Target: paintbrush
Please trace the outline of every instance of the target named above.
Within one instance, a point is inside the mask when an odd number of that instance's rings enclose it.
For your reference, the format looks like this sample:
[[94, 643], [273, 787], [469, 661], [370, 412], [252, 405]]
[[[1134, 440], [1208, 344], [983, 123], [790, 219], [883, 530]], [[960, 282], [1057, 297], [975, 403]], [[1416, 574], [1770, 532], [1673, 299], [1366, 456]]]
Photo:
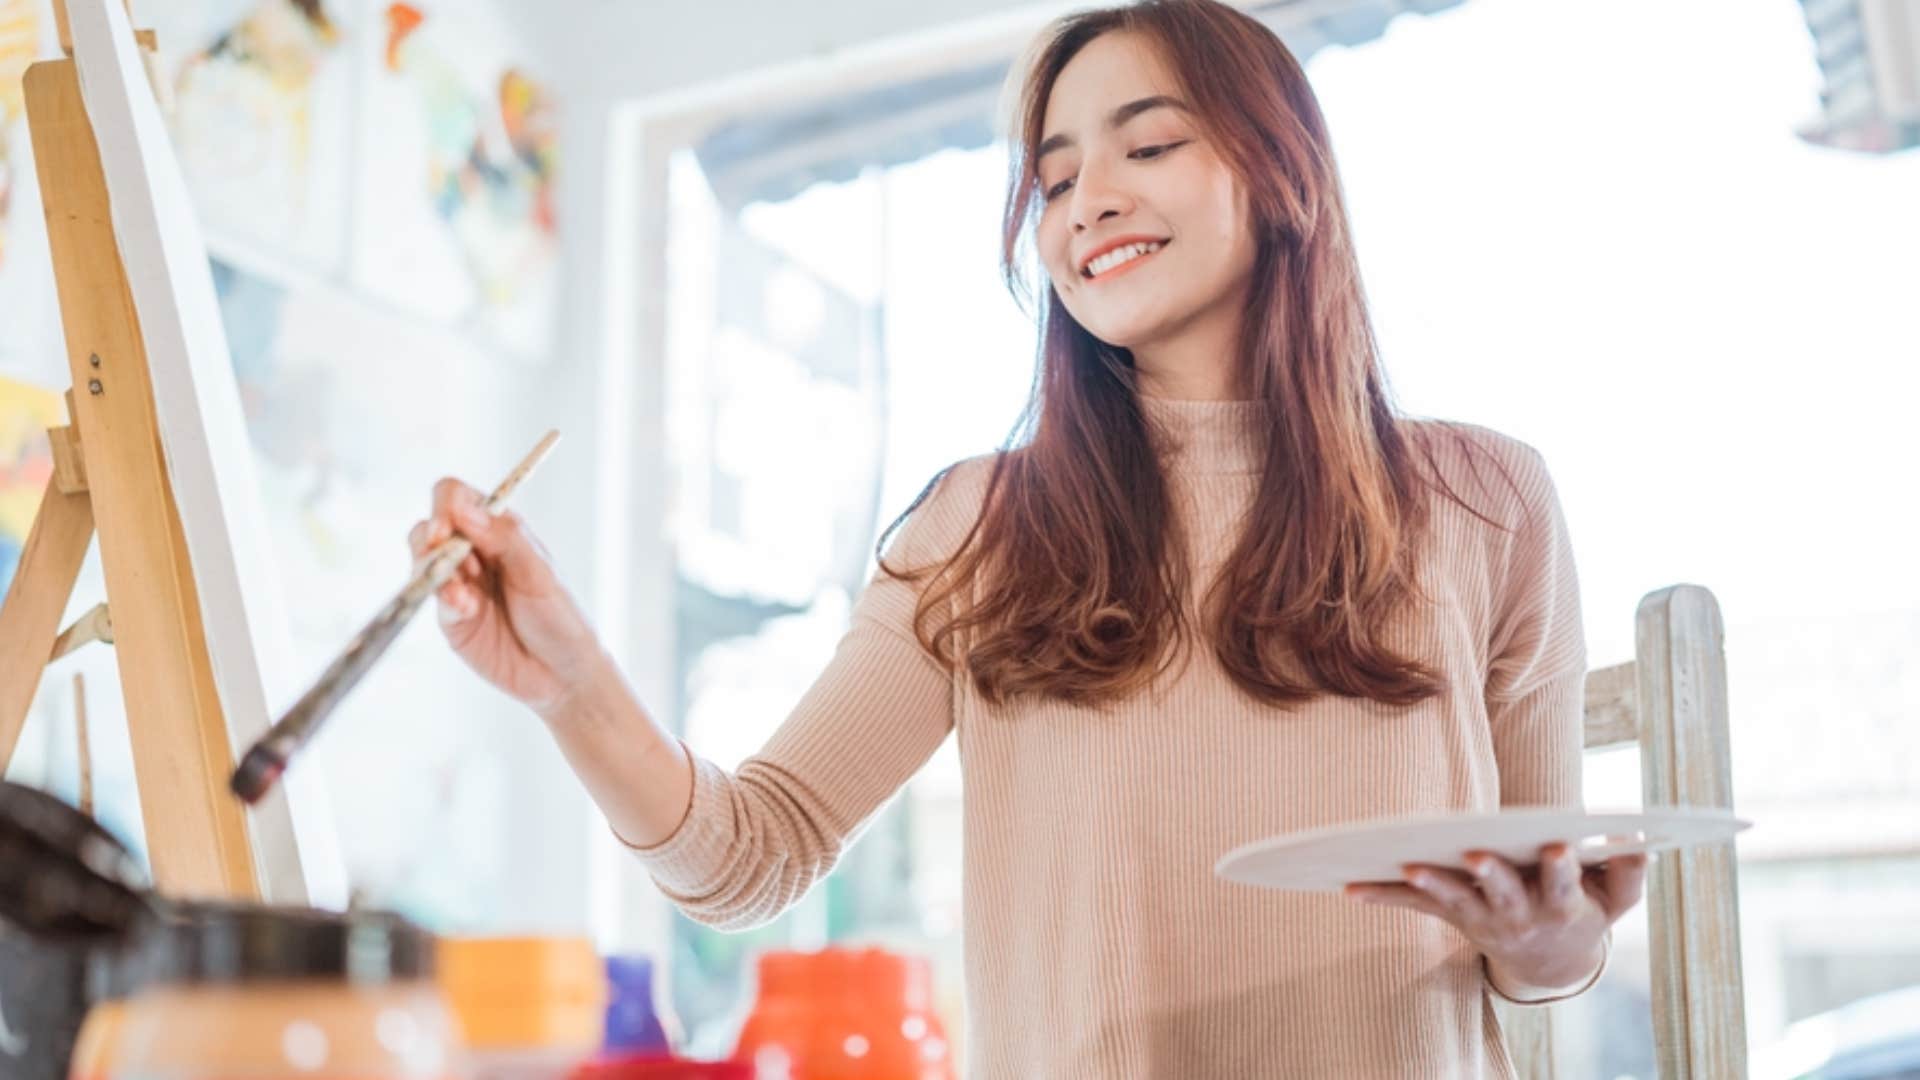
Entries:
[[[312, 686], [246, 753], [230, 778], [231, 791], [248, 803], [258, 802], [284, 772], [292, 758], [399, 635], [426, 599], [452, 578], [472, 550], [471, 540], [456, 534], [428, 553], [406, 586], [374, 616]], [[484, 513], [497, 513], [517, 486], [531, 473], [558, 441], [560, 433], [551, 430], [485, 500]]]

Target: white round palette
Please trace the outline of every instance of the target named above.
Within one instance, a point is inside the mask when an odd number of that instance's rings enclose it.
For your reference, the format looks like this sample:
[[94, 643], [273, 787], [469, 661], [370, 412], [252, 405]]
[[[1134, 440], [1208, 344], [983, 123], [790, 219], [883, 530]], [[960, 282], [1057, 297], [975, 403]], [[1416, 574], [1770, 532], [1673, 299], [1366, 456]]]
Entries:
[[1667, 807], [1631, 812], [1591, 812], [1553, 808], [1534, 808], [1365, 820], [1271, 837], [1236, 848], [1219, 859], [1214, 872], [1229, 881], [1266, 888], [1299, 891], [1338, 891], [1349, 883], [1404, 882], [1403, 866], [1416, 863], [1464, 870], [1467, 852], [1490, 852], [1521, 866], [1535, 865], [1543, 845], [1569, 842], [1582, 863], [1591, 866], [1612, 857], [1727, 841], [1752, 824], [1723, 809]]

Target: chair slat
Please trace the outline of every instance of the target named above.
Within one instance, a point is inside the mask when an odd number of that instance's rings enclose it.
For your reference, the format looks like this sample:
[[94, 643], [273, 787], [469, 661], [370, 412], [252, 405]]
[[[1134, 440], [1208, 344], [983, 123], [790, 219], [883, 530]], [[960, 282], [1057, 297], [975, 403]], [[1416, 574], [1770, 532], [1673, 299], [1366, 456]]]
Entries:
[[[1708, 589], [1682, 585], [1648, 594], [1637, 611], [1636, 660], [1588, 672], [1584, 686], [1583, 745], [1588, 752], [1633, 745], [1640, 755], [1644, 805], [1732, 807], [1724, 633], [1717, 603]], [[1739, 951], [1737, 867], [1731, 844], [1663, 856], [1654, 862], [1647, 889], [1656, 1062], [1660, 1080], [1744, 1080], [1747, 1074], [1742, 974]], [[1556, 1054], [1555, 1007], [1515, 1008], [1494, 1002], [1520, 1080], [1553, 1080], [1560, 1075]]]
[[1589, 671], [1585, 685], [1584, 748], [1590, 752], [1639, 742], [1639, 729], [1635, 664], [1630, 662]]

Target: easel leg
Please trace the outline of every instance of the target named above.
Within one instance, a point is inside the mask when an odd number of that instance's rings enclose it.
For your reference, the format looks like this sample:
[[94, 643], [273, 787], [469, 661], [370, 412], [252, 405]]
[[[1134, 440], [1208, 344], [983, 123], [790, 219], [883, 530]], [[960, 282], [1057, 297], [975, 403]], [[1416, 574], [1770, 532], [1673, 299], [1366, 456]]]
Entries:
[[155, 885], [172, 896], [256, 899], [260, 891], [245, 813], [225, 785], [234, 760], [206, 642], [199, 599], [162, 448], [145, 345], [119, 249], [100, 154], [72, 60], [35, 63], [24, 78], [29, 121], [75, 390], [73, 424], [85, 449], [87, 478], [100, 536], [101, 559], [115, 628], [116, 654]]
[[87, 492], [64, 493], [50, 480], [36, 516], [14, 578], [0, 610], [0, 659], [11, 669], [0, 683], [0, 774], [9, 763], [52, 650], [54, 641], [94, 532], [94, 516]]

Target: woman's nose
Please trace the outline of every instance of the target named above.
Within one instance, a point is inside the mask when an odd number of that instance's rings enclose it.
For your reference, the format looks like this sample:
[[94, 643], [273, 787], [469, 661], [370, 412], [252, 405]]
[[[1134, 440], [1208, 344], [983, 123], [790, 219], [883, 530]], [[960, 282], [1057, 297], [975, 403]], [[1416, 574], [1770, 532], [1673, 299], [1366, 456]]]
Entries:
[[1070, 221], [1076, 232], [1081, 232], [1102, 220], [1126, 212], [1132, 205], [1131, 197], [1123, 190], [1106, 179], [1104, 171], [1084, 168], [1073, 185]]

